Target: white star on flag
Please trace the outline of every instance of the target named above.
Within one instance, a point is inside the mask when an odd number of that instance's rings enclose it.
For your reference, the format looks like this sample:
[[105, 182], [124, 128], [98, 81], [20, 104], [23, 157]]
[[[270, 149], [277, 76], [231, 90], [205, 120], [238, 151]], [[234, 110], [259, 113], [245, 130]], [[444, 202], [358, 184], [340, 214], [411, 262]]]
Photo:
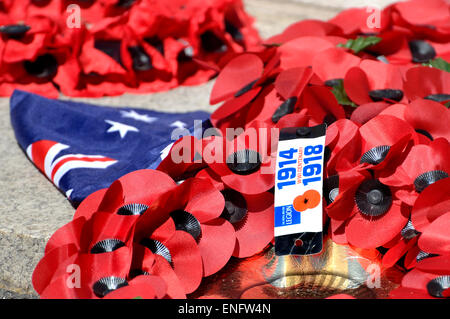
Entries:
[[178, 120], [170, 124], [170, 126], [180, 128], [185, 128], [186, 124], [187, 123], [182, 122]]
[[122, 117], [136, 119], [134, 120], [142, 121], [147, 123], [151, 123], [157, 120], [157, 118], [148, 116], [147, 114], [140, 114], [133, 110], [129, 111], [121, 111]]
[[107, 130], [107, 133], [118, 132], [119, 132], [120, 135], [122, 139], [124, 138], [129, 131], [139, 132], [139, 130], [135, 127], [121, 123], [109, 120], [105, 120], [105, 122], [106, 122], [112, 126]]

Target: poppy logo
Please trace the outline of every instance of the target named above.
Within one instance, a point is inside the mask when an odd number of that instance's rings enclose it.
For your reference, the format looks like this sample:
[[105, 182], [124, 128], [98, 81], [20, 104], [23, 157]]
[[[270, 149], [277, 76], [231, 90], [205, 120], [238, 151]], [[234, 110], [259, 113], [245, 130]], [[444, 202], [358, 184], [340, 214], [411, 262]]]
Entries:
[[320, 204], [321, 200], [321, 195], [318, 191], [314, 190], [308, 190], [303, 194], [295, 198], [293, 204], [294, 209], [299, 212], [303, 212], [309, 209], [315, 208], [316, 207]]

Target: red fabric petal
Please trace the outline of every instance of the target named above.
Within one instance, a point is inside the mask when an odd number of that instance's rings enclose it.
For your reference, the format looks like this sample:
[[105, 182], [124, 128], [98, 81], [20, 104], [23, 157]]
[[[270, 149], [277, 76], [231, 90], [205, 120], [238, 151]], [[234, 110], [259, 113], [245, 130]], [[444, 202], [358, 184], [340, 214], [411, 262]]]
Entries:
[[139, 170], [125, 175], [119, 179], [123, 190], [124, 204], [131, 203], [137, 203], [149, 205], [161, 194], [168, 191], [177, 185], [177, 184], [165, 173], [154, 170], [145, 169], [143, 170]]
[[431, 296], [426, 292], [422, 290], [417, 289], [405, 288], [401, 287], [393, 290], [389, 293], [389, 298], [392, 299], [431, 299]]
[[278, 48], [279, 54], [280, 52], [281, 67], [286, 70], [287, 69], [299, 67], [307, 67], [312, 65], [316, 54], [324, 50], [334, 47], [334, 43], [325, 37], [318, 37], [306, 36], [289, 41]]
[[337, 101], [334, 95], [328, 88], [321, 86], [312, 86], [307, 88], [306, 88], [302, 96], [302, 105], [308, 109], [308, 114], [310, 115], [311, 119], [315, 121], [314, 125], [318, 125], [324, 122], [325, 116], [330, 115], [336, 119], [336, 120], [345, 118], [345, 112], [341, 105]]
[[86, 220], [83, 216], [75, 219], [58, 229], [50, 238], [46, 245], [45, 250], [45, 254], [56, 248], [69, 244], [73, 244], [79, 248], [80, 246], [80, 241], [83, 228], [85, 226]]
[[450, 145], [448, 141], [442, 138], [439, 138], [427, 145], [420, 144], [413, 147], [404, 161], [391, 176], [379, 179], [383, 182], [391, 186], [408, 186], [413, 184], [415, 179], [420, 175], [426, 172], [436, 170], [441, 170], [445, 172], [450, 172], [450, 163], [446, 160], [450, 155]]
[[412, 25], [427, 25], [425, 24], [433, 25], [437, 21], [443, 20], [444, 21], [450, 19], [450, 15], [448, 5], [445, 0], [432, 0], [428, 1], [425, 7], [423, 1], [419, 0], [412, 0], [405, 2], [400, 2], [395, 5], [396, 10], [401, 14], [402, 18]]
[[137, 221], [134, 233], [134, 239], [137, 243], [144, 238], [152, 236], [152, 238], [157, 240], [166, 239], [172, 236], [175, 230], [175, 226], [173, 221], [170, 217], [171, 212], [179, 208], [179, 202], [174, 196], [174, 192], [172, 191], [160, 196]]
[[233, 225], [236, 231], [236, 245], [234, 249], [233, 256], [243, 258], [251, 256], [263, 250], [272, 239], [274, 235], [273, 232], [274, 223], [273, 218], [273, 195], [270, 193], [263, 193], [259, 195], [249, 195], [243, 194], [245, 199], [246, 199], [248, 212], [245, 218], [241, 221]]
[[187, 201], [184, 210], [194, 215], [200, 223], [208, 222], [220, 216], [224, 208], [225, 202], [222, 195], [209, 180], [193, 178], [184, 182], [178, 187], [177, 191], [180, 197], [183, 196]]
[[224, 219], [219, 218], [201, 225], [202, 234], [198, 243], [198, 247], [202, 256], [203, 264], [203, 276], [206, 277], [216, 273], [224, 267], [232, 255], [236, 243], [235, 231], [232, 225]]
[[[417, 99], [408, 106], [405, 111], [405, 120], [409, 123], [416, 129], [424, 130], [431, 134], [434, 139], [440, 138], [444, 138], [450, 141], [450, 131], [448, 128], [448, 123], [450, 123], [450, 112], [448, 108], [439, 103], [433, 101], [421, 99]], [[450, 84], [450, 76], [448, 81]]]
[[371, 90], [384, 89], [396, 89], [403, 90], [403, 76], [401, 71], [401, 67], [389, 64], [384, 63], [379, 61], [369, 60], [363, 60], [360, 65], [360, 67], [366, 74], [368, 78]]
[[95, 296], [89, 288], [84, 286], [80, 288], [72, 288], [74, 289], [67, 288], [67, 276], [60, 276], [51, 282], [51, 283], [40, 295], [40, 299], [85, 299], [96, 298]]
[[304, 20], [296, 23], [292, 24], [285, 29], [281, 34], [273, 36], [265, 41], [265, 43], [270, 44], [281, 44], [287, 42], [296, 38], [307, 36], [325, 36], [331, 34], [337, 34], [341, 32], [338, 27], [332, 24], [317, 20]]
[[133, 233], [135, 224], [138, 216], [126, 216], [100, 212], [95, 214], [94, 214], [84, 228], [81, 237], [81, 250], [84, 252], [88, 252], [94, 245], [100, 241], [108, 239], [118, 239], [125, 243], [128, 243]]
[[204, 166], [204, 165], [198, 155], [201, 155], [202, 151], [202, 141], [201, 141], [194, 137], [189, 135], [190, 136], [184, 136], [175, 142], [171, 148], [168, 154], [159, 165], [157, 169], [167, 174], [174, 179], [178, 180], [181, 179]]
[[443, 256], [439, 256], [435, 257], [427, 258], [417, 263], [416, 268], [416, 269], [429, 273], [433, 273], [435, 278], [439, 275], [447, 275], [449, 274], [450, 264], [450, 255], [445, 255]]
[[447, 213], [450, 206], [450, 195], [448, 191], [450, 188], [450, 178], [445, 178], [447, 179], [440, 180], [429, 186], [419, 195], [414, 205], [411, 215], [411, 219], [415, 229], [421, 232], [425, 231], [429, 224], [441, 216]]
[[290, 98], [299, 96], [306, 86], [310, 80], [313, 74], [313, 70], [310, 68], [291, 68], [281, 72], [277, 77], [275, 81], [275, 87], [278, 93], [286, 100]]
[[333, 241], [338, 244], [344, 245], [348, 244], [348, 243], [345, 231], [345, 227], [346, 221], [341, 221], [333, 219], [330, 219], [330, 225], [332, 233], [331, 233]]
[[172, 256], [173, 268], [181, 282], [187, 294], [194, 292], [200, 284], [203, 274], [202, 257], [195, 241], [190, 234], [183, 231], [176, 231], [172, 237], [163, 243], [169, 250]]
[[345, 34], [350, 35], [362, 32], [363, 33], [377, 33], [381, 31], [388, 25], [390, 20], [387, 12], [383, 11], [380, 21], [383, 24], [379, 27], [372, 27], [368, 24], [369, 20], [374, 13], [374, 11], [379, 9], [370, 10], [367, 8], [353, 8], [342, 11], [335, 17], [328, 22], [335, 24], [342, 29]]
[[155, 261], [151, 268], [149, 272], [164, 279], [167, 286], [167, 294], [170, 298], [175, 299], [182, 299], [186, 298], [185, 290], [180, 280], [169, 263], [161, 256], [155, 254]]
[[384, 115], [379, 115], [362, 126], [359, 130], [362, 138], [362, 151], [363, 153], [377, 146], [384, 145], [392, 146], [404, 137], [409, 135], [417, 142], [418, 140], [417, 135], [413, 127], [406, 122], [392, 116]]
[[232, 100], [227, 101], [218, 108], [211, 116], [211, 121], [214, 126], [220, 128], [222, 124], [221, 121], [228, 117], [237, 112], [250, 103], [258, 94], [261, 90], [261, 87], [257, 87], [252, 89], [246, 93], [236, 98], [230, 99]]
[[369, 103], [361, 105], [353, 111], [350, 120], [354, 122], [362, 125], [374, 118], [383, 111], [387, 109], [390, 105], [390, 104], [383, 102], [372, 102], [374, 103]]
[[340, 48], [331, 48], [321, 52], [317, 54], [313, 61], [312, 66], [312, 70], [324, 81], [338, 79], [344, 79], [347, 71], [353, 67], [358, 67], [362, 59]]
[[450, 73], [436, 68], [424, 67], [419, 66], [419, 67], [410, 68], [406, 74], [406, 80], [404, 86], [405, 94], [410, 100], [414, 100], [420, 98], [424, 98], [430, 95], [435, 94], [450, 94]]
[[401, 258], [402, 256], [406, 254], [407, 251], [417, 243], [417, 238], [415, 237], [409, 240], [406, 240], [402, 237], [397, 244], [388, 250], [382, 259], [382, 265], [387, 268], [394, 266]]
[[409, 211], [403, 206], [396, 202], [394, 202], [388, 212], [377, 219], [371, 219], [362, 215], [360, 212], [356, 213], [350, 220], [346, 228], [346, 232], [349, 243], [357, 247], [366, 248], [368, 249], [382, 246], [397, 236], [406, 224], [409, 217]]
[[418, 244], [421, 250], [425, 251], [429, 253], [437, 254], [441, 255], [450, 254], [450, 234], [448, 230], [450, 229], [450, 208], [449, 206], [448, 213], [437, 218], [423, 231], [419, 239]]
[[96, 212], [104, 196], [108, 189], [102, 189], [93, 193], [84, 199], [77, 208], [77, 209], [74, 215], [73, 220], [74, 220], [80, 217], [83, 217], [87, 219], [91, 217], [94, 212]]
[[260, 78], [263, 72], [263, 63], [259, 57], [253, 54], [243, 54], [230, 61], [222, 70], [216, 81], [210, 96], [210, 103], [213, 104], [223, 101], [231, 97], [248, 84]]
[[224, 186], [220, 179], [220, 176], [215, 173], [214, 172], [213, 170], [209, 168], [205, 168], [197, 173], [196, 178], [200, 178], [209, 180], [214, 186], [217, 190], [222, 191], [224, 188]]
[[368, 95], [371, 89], [370, 86], [369, 81], [365, 72], [361, 68], [357, 67], [354, 67], [349, 70], [345, 76], [344, 81], [344, 85], [345, 91], [350, 99], [354, 102], [359, 105], [371, 103], [373, 102]]
[[79, 248], [73, 244], [68, 244], [66, 245], [61, 245], [61, 246], [46, 252], [45, 256], [41, 259], [35, 268], [33, 272], [32, 279], [33, 286], [37, 293], [41, 294], [50, 283], [57, 269], [60, 268], [65, 267], [73, 261], [73, 259], [68, 259], [77, 253]]
[[98, 207], [97, 211], [110, 213], [114, 214], [124, 203], [124, 196], [123, 189], [122, 185], [119, 180], [115, 180], [111, 185], [104, 194], [102, 201]]
[[331, 204], [327, 206], [327, 210], [328, 216], [334, 220], [346, 220], [352, 212], [352, 210], [355, 204], [354, 199], [355, 192], [363, 180], [369, 177], [363, 172], [359, 172], [355, 170], [351, 170], [349, 171], [345, 171], [339, 174], [339, 194]]

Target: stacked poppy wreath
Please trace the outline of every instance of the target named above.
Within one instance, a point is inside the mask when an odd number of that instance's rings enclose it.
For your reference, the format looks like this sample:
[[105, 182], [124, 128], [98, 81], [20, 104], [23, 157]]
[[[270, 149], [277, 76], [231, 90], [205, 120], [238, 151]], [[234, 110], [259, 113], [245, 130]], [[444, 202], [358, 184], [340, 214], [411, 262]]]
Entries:
[[236, 54], [252, 48], [260, 43], [258, 33], [252, 26], [253, 19], [244, 11], [241, 0], [184, 1], [146, 0], [125, 1], [121, 0], [90, 0], [76, 1], [48, 0], [5, 0], [0, 2], [0, 96], [9, 96], [15, 88], [29, 91], [50, 97], [57, 97], [60, 92], [67, 96], [81, 96], [92, 97], [118, 95], [128, 92], [135, 93], [145, 93], [168, 90], [180, 85], [193, 85], [204, 83], [216, 74], [222, 63]]
[[[273, 245], [273, 204], [274, 166], [277, 138], [269, 134], [275, 129], [327, 124], [326, 151], [326, 169], [324, 173], [324, 230], [333, 241], [357, 249], [377, 249], [384, 269], [395, 268], [404, 274], [391, 294], [391, 298], [444, 298], [450, 296], [450, 195], [450, 165], [448, 161], [450, 154], [450, 104], [450, 4], [445, 0], [412, 1], [391, 5], [383, 10], [380, 27], [368, 28], [367, 21], [371, 13], [364, 9], [346, 10], [328, 22], [305, 20], [290, 26], [281, 34], [266, 40], [264, 49], [237, 55], [224, 66], [211, 92], [211, 104], [223, 102], [211, 116], [215, 131], [199, 140], [193, 137], [184, 137], [175, 143], [169, 154], [156, 171], [143, 170], [128, 174], [112, 184], [110, 188], [93, 193], [77, 209], [74, 220], [56, 232], [47, 244], [46, 253], [34, 272], [33, 285], [42, 298], [83, 298], [186, 297], [200, 285], [202, 277], [211, 275], [223, 268], [231, 257], [246, 258]], [[80, 265], [82, 282], [79, 289], [68, 286], [72, 278], [66, 266]], [[230, 138], [226, 133], [228, 128], [243, 128], [242, 133]], [[255, 128], [259, 134], [257, 144], [248, 141]]]

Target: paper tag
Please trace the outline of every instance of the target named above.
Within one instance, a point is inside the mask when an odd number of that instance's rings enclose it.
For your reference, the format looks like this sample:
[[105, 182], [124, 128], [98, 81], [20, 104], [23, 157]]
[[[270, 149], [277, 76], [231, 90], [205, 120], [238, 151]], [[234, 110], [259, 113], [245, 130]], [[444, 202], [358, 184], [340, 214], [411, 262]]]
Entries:
[[277, 153], [274, 220], [275, 228], [275, 251], [277, 255], [310, 255], [320, 253], [322, 249], [323, 214], [322, 197], [326, 125], [322, 124], [318, 126], [309, 128], [287, 128], [281, 130]]

